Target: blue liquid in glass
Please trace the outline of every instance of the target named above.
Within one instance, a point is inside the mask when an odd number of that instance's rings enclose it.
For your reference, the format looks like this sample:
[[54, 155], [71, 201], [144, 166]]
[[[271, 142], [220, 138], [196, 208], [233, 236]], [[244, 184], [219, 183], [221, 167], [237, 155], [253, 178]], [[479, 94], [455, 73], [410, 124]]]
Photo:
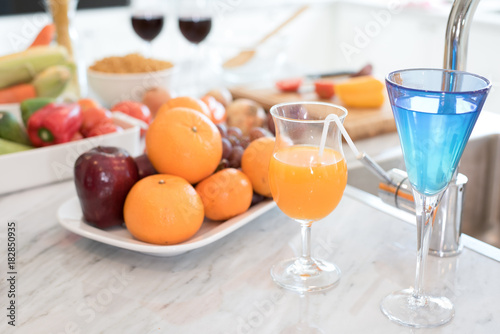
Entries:
[[419, 193], [429, 196], [436, 195], [446, 188], [458, 164], [479, 114], [478, 106], [461, 98], [454, 98], [444, 103], [442, 99], [416, 96], [396, 99], [393, 107], [393, 111], [397, 126], [409, 179], [411, 183]]

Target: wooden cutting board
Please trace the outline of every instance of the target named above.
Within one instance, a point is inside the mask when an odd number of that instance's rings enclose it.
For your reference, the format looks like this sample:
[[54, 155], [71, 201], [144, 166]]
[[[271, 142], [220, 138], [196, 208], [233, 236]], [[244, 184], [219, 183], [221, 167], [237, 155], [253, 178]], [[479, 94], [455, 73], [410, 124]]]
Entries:
[[[396, 131], [396, 127], [391, 108], [386, 95], [385, 103], [382, 107], [375, 109], [347, 108], [348, 114], [344, 122], [344, 126], [353, 140], [358, 140]], [[303, 93], [285, 93], [281, 92], [275, 88], [260, 88], [238, 87], [232, 87], [230, 90], [234, 98], [245, 98], [253, 100], [259, 103], [268, 111], [273, 105], [281, 103], [303, 101], [317, 101], [330, 102], [336, 104], [341, 104], [335, 97], [331, 100], [323, 100], [319, 99], [314, 91]]]

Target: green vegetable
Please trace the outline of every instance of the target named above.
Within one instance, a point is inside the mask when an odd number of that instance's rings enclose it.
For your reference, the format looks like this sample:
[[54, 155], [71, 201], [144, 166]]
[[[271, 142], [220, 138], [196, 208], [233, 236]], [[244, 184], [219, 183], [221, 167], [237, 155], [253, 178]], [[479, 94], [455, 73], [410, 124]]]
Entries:
[[66, 64], [69, 60], [68, 51], [62, 46], [39, 46], [15, 53], [0, 57], [0, 89], [21, 83], [27, 83], [33, 80], [36, 75], [51, 66]]
[[31, 144], [25, 131], [17, 121], [15, 117], [11, 113], [4, 111], [0, 111], [0, 137], [7, 140], [22, 144], [29, 145]]
[[38, 110], [51, 103], [55, 101], [55, 99], [51, 98], [43, 97], [39, 97], [41, 98], [36, 98], [28, 99], [24, 100], [20, 105], [22, 116], [23, 122], [26, 127], [27, 127], [28, 120], [31, 115]]
[[21, 144], [3, 139], [0, 138], [0, 155], [19, 152], [29, 150], [33, 148], [33, 147]]
[[48, 68], [38, 74], [32, 82], [37, 92], [36, 96], [41, 97], [57, 97], [63, 92], [70, 80], [72, 75], [70, 68], [68, 66], [60, 65], [56, 65]]

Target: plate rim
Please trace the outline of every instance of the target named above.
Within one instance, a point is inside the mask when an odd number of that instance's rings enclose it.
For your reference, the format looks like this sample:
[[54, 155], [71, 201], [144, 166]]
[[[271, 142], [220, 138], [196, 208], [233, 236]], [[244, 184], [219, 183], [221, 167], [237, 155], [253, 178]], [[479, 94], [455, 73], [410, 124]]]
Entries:
[[[182, 243], [174, 245], [161, 245], [149, 244], [138, 240], [130, 236], [133, 243], [122, 237], [113, 236], [113, 237], [108, 236], [111, 232], [93, 226], [84, 221], [78, 197], [74, 196], [62, 203], [57, 210], [57, 218], [58, 222], [62, 227], [71, 232], [91, 240], [120, 248], [138, 252], [145, 254], [159, 256], [173, 256], [206, 246], [222, 238], [240, 228], [248, 223], [276, 206], [275, 202], [272, 199], [266, 200], [251, 207], [245, 212], [237, 216], [220, 223], [228, 226], [207, 237], [197, 241], [188, 240]], [[77, 216], [81, 217], [79, 219], [75, 218]]]

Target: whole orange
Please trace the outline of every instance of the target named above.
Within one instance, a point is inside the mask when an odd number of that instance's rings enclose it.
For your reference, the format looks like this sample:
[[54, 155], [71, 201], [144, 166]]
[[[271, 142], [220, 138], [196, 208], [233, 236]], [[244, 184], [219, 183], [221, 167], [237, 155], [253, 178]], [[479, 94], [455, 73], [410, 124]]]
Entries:
[[200, 229], [204, 219], [204, 213], [203, 204], [200, 197], [192, 186], [185, 180], [177, 176], [156, 174], [142, 179], [133, 186], [127, 195], [124, 206], [124, 218], [126, 227], [133, 236], [139, 240], [150, 243], [162, 245], [172, 245], [188, 240]]
[[210, 176], [199, 183], [195, 188], [202, 200], [204, 207], [206, 217], [215, 221], [220, 221], [229, 219], [246, 211], [250, 207], [253, 194], [251, 183], [247, 176], [242, 172], [233, 168], [228, 168], [220, 171]]
[[166, 112], [159, 112], [146, 133], [146, 150], [151, 163], [159, 173], [179, 176], [184, 178], [192, 184], [197, 183], [211, 174], [215, 171], [222, 157], [222, 142], [220, 133], [214, 124], [204, 115], [191, 109], [185, 108], [174, 108]]
[[270, 161], [273, 154], [275, 139], [270, 137], [262, 137], [251, 142], [244, 152], [242, 157], [241, 164], [242, 171], [247, 175], [251, 182], [254, 191], [259, 194], [268, 197], [272, 197], [271, 191], [270, 189], [268, 173]]
[[198, 111], [206, 116], [210, 119], [212, 119], [211, 113], [208, 107], [204, 102], [199, 99], [187, 96], [181, 96], [179, 97], [173, 98], [169, 100], [161, 106], [157, 112], [157, 114], [179, 107], [192, 109]]

